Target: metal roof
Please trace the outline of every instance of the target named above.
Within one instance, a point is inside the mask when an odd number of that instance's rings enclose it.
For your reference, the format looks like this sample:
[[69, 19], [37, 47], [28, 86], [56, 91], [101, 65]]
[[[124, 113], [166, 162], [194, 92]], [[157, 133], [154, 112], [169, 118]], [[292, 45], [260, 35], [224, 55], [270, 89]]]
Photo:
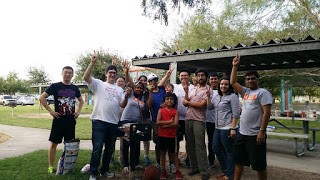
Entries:
[[270, 40], [267, 44], [262, 44], [258, 42], [254, 42], [250, 45], [239, 43], [235, 46], [231, 46], [225, 45], [221, 48], [210, 47], [206, 50], [201, 49], [191, 50], [186, 50], [183, 52], [177, 52], [148, 55], [145, 55], [141, 57], [136, 56], [132, 61], [133, 65], [161, 69], [169, 69], [170, 63], [177, 63], [177, 70], [188, 69], [192, 72], [198, 67], [204, 67], [208, 69], [208, 71], [225, 72], [231, 72], [232, 61], [237, 52], [241, 55], [241, 59], [239, 71], [254, 70], [288, 69], [297, 68], [307, 68], [320, 67], [320, 38], [318, 39], [308, 36], [307, 38], [297, 41], [291, 38], [286, 39], [281, 42], [277, 42], [276, 40]]

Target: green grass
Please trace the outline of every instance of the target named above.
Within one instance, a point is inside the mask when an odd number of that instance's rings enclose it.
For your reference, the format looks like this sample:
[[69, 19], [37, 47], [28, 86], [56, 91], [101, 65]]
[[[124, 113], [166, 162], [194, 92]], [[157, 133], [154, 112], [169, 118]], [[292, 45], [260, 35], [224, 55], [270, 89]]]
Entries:
[[[47, 159], [47, 150], [40, 150], [22, 156], [0, 160], [0, 179], [30, 180], [35, 180], [40, 179], [38, 180], [49, 179], [75, 179], [79, 180], [84, 179], [88, 179], [89, 174], [81, 174], [80, 171], [82, 167], [86, 164], [90, 162], [91, 152], [90, 150], [80, 150], [76, 164], [75, 172], [69, 174], [63, 175], [58, 175], [48, 174], [47, 171], [48, 166]], [[111, 164], [110, 168], [112, 171], [119, 172], [121, 171], [120, 163]], [[62, 150], [57, 150], [57, 156], [55, 160], [56, 165], [62, 152]], [[116, 150], [116, 155], [118, 152]]]
[[[14, 114], [12, 117], [12, 108], [4, 106], [0, 106], [0, 124], [4, 124], [16, 126], [30, 127], [46, 129], [51, 129], [51, 125], [52, 119], [51, 117], [44, 117], [40, 118], [36, 117], [38, 113], [42, 114], [44, 113], [49, 114], [45, 109], [39, 111], [39, 107], [37, 103], [36, 105], [32, 106], [17, 106], [14, 110]], [[81, 117], [77, 119], [76, 132], [76, 137], [85, 140], [91, 140], [91, 122], [88, 117]], [[295, 126], [302, 127], [302, 121], [296, 121], [280, 120], [280, 122], [288, 126]], [[91, 114], [93, 106], [84, 105], [82, 112], [84, 114]], [[310, 122], [308, 127], [320, 128], [320, 122]], [[316, 132], [316, 142], [320, 144], [320, 132]], [[28, 118], [22, 115], [26, 115], [31, 113], [35, 117]], [[286, 132], [287, 130], [278, 128], [276, 131], [279, 132]], [[278, 123], [272, 122], [268, 125], [278, 125]], [[271, 137], [269, 138], [283, 139], [287, 139], [280, 137]], [[297, 132], [303, 132], [297, 130]], [[288, 139], [291, 140], [293, 139]]]
[[[16, 126], [29, 127], [45, 129], [51, 129], [52, 121], [52, 117], [50, 116], [43, 116], [43, 114], [49, 114], [46, 109], [40, 110], [39, 111], [39, 106], [40, 105], [36, 104], [33, 106], [19, 106], [15, 107], [13, 112], [14, 112], [12, 117], [12, 108], [10, 107], [4, 106], [0, 106], [0, 124], [3, 124]], [[76, 137], [85, 140], [91, 139], [91, 122], [88, 117], [81, 117], [81, 114], [80, 116], [77, 120], [76, 131]], [[84, 114], [90, 114], [92, 111], [92, 106], [84, 105], [82, 112]], [[54, 107], [51, 104], [52, 108]], [[41, 115], [38, 114], [40, 113]]]

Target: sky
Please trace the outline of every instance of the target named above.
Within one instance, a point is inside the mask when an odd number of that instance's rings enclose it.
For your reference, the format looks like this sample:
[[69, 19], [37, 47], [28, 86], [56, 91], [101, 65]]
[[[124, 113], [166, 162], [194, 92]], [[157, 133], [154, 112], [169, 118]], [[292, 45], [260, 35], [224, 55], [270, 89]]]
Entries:
[[[0, 76], [5, 78], [9, 72], [17, 72], [20, 79], [28, 79], [27, 74], [27, 67], [34, 67], [40, 68], [46, 71], [53, 82], [61, 80], [61, 68], [67, 65], [74, 67], [76, 69], [76, 60], [79, 56], [100, 48], [115, 52], [128, 59], [134, 58], [136, 56], [151, 55], [156, 52], [158, 52], [157, 45], [161, 37], [173, 37], [173, 30], [177, 24], [178, 20], [169, 22], [169, 27], [162, 24], [142, 15], [142, 10], [140, 6], [141, 0], [37, 0], [12, 0], [8, 1], [0, 1], [0, 21], [1, 25], [0, 32]], [[171, 16], [177, 16], [176, 12]]]

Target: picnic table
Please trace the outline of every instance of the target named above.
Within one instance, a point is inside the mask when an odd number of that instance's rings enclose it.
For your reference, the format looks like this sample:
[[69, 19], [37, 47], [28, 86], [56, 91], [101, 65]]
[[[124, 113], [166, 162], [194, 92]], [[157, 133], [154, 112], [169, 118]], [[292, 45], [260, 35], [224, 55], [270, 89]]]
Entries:
[[[276, 136], [286, 137], [290, 137], [294, 138], [295, 141], [294, 148], [296, 156], [298, 157], [304, 154], [304, 150], [306, 149], [310, 151], [314, 150], [315, 142], [315, 132], [313, 132], [313, 135], [311, 139], [311, 143], [308, 142], [310, 142], [309, 129], [309, 122], [311, 121], [315, 121], [318, 119], [315, 117], [311, 117], [313, 118], [307, 117], [293, 117], [295, 116], [290, 117], [270, 116], [269, 122], [273, 121], [280, 125], [282, 127], [290, 131], [290, 133], [276, 132], [267, 132], [267, 135]], [[289, 127], [285, 125], [278, 120], [283, 120], [298, 121], [302, 121], [302, 126], [303, 134], [295, 132], [292, 127]], [[298, 139], [303, 139], [303, 145], [301, 149], [298, 149]]]

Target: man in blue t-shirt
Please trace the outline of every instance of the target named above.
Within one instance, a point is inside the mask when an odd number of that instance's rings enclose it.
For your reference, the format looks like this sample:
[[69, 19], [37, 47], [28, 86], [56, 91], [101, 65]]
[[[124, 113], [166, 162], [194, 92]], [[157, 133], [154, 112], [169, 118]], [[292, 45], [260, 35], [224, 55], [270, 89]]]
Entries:
[[[50, 114], [53, 118], [51, 131], [49, 139], [50, 143], [51, 142], [48, 154], [49, 167], [48, 170], [49, 173], [54, 173], [53, 167], [56, 151], [57, 145], [62, 142], [62, 138], [64, 138], [64, 141], [75, 139], [75, 132], [76, 118], [79, 116], [84, 102], [82, 98], [79, 90], [77, 86], [73, 85], [71, 81], [74, 74], [73, 68], [69, 66], [65, 66], [62, 70], [62, 74], [63, 78], [62, 82], [54, 83], [44, 92], [40, 95], [40, 102]], [[54, 98], [54, 109], [53, 111], [47, 103], [46, 98], [52, 94]], [[75, 107], [78, 98], [79, 104], [77, 111]]]

